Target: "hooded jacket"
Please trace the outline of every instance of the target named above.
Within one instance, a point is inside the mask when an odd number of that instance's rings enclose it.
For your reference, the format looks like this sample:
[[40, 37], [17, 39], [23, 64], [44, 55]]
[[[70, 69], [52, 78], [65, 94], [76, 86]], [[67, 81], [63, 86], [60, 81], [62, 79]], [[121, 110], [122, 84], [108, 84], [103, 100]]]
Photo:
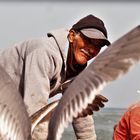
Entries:
[[[68, 30], [64, 29], [60, 29], [58, 30], [50, 33], [46, 36], [40, 38], [32, 39], [16, 44], [13, 46], [0, 51], [0, 63], [5, 69], [7, 73], [8, 73], [15, 83], [17, 88], [20, 92], [21, 93], [28, 108], [28, 112], [31, 114], [38, 110], [38, 109], [46, 104], [49, 97], [55, 95], [55, 92], [63, 81], [64, 81], [65, 76], [65, 72], [66, 66], [65, 68], [66, 58], [66, 51], [65, 53], [67, 38]], [[61, 37], [60, 35], [61, 32]]]
[[[23, 98], [27, 108], [29, 115], [33, 114], [37, 111], [42, 107], [47, 104], [47, 102], [48, 98], [53, 96], [57, 94], [57, 90], [66, 79], [65, 78], [66, 72], [67, 40], [68, 30], [66, 29], [58, 29], [60, 30], [56, 30], [49, 33], [45, 36], [40, 38], [32, 39], [16, 44], [13, 46], [0, 51], [0, 65], [2, 65], [13, 80], [15, 83], [17, 88], [20, 92]], [[94, 135], [92, 138], [88, 135], [92, 140], [94, 140], [95, 136], [96, 136], [94, 131], [93, 124], [93, 118], [91, 121], [92, 116], [90, 116], [90, 120], [87, 116], [84, 123], [84, 118], [80, 119], [82, 121], [79, 121], [78, 119], [74, 121], [77, 126], [75, 129], [80, 137], [78, 138], [81, 138], [80, 133], [82, 127], [84, 127], [86, 132], [86, 129], [85, 124], [87, 124], [88, 119], [90, 128], [94, 133], [90, 132], [90, 133]], [[89, 139], [82, 135], [83, 139], [84, 139], [88, 140]], [[77, 125], [81, 123], [80, 122], [84, 125]], [[87, 129], [88, 131], [88, 126]]]

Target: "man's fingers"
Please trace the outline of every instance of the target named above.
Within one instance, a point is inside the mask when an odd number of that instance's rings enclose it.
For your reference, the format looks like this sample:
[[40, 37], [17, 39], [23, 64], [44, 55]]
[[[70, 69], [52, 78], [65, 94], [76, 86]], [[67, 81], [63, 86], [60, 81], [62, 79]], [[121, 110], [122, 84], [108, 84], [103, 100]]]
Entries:
[[90, 104], [87, 109], [88, 110], [88, 114], [91, 115], [93, 114], [93, 108]]
[[88, 107], [89, 108], [93, 111], [98, 111], [99, 109], [99, 105], [95, 104], [89, 104]]
[[78, 117], [86, 117], [88, 115], [92, 115], [93, 114], [93, 110], [91, 106], [90, 108], [89, 105], [86, 110], [85, 108], [82, 112], [82, 113], [79, 114]]
[[95, 106], [94, 109], [94, 111], [99, 111], [100, 107], [99, 109], [99, 106]]
[[97, 94], [94, 100], [91, 104], [88, 104], [87, 108], [82, 111], [82, 112], [78, 114], [78, 117], [84, 117], [88, 115], [92, 115], [93, 113], [93, 111], [99, 111], [100, 108], [104, 107], [104, 102], [108, 102], [108, 99], [105, 97], [99, 94], [98, 96]]
[[92, 115], [93, 113], [92, 109], [91, 111], [90, 109], [88, 112], [88, 115]]
[[94, 100], [92, 104], [90, 105], [94, 106], [97, 105], [101, 107], [104, 107], [104, 105], [103, 101], [99, 100]]
[[108, 99], [107, 98], [100, 94], [95, 96], [95, 100], [99, 100], [103, 102], [108, 102]]
[[99, 102], [98, 105], [100, 107], [104, 107], [104, 104], [101, 102]]

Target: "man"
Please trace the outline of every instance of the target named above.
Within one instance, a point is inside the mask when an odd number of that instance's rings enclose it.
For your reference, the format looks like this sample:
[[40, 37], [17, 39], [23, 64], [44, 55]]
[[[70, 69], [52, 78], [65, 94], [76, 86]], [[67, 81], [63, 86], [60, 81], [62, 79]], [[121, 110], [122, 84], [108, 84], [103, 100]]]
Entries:
[[129, 107], [128, 109], [121, 118], [119, 122], [115, 128], [113, 139], [116, 140], [139, 140], [140, 138], [140, 101], [136, 103]]
[[[92, 15], [88, 15], [74, 24], [70, 30], [65, 29], [61, 29], [48, 33], [47, 36], [22, 42], [0, 52], [0, 63], [5, 69], [10, 76], [12, 78], [21, 94], [24, 99], [29, 115], [31, 115], [42, 107], [47, 104], [48, 98], [53, 96], [57, 94], [60, 88], [63, 94], [64, 90], [61, 86], [66, 80], [73, 78], [79, 74], [82, 70], [86, 68], [87, 62], [97, 55], [100, 51], [103, 46], [111, 44], [107, 39], [107, 32], [105, 27], [103, 21], [96, 17]], [[103, 106], [103, 102], [108, 100], [100, 95], [94, 105], [89, 105], [88, 108], [79, 114], [78, 118], [75, 118], [73, 124], [77, 139], [83, 139], [85, 140], [96, 139], [96, 136], [94, 132], [93, 121], [91, 114], [93, 110], [97, 110]], [[83, 135], [83, 129], [87, 135]], [[67, 51], [67, 42], [69, 46]], [[41, 136], [44, 134], [41, 131]], [[41, 139], [40, 136], [39, 134], [39, 139]]]

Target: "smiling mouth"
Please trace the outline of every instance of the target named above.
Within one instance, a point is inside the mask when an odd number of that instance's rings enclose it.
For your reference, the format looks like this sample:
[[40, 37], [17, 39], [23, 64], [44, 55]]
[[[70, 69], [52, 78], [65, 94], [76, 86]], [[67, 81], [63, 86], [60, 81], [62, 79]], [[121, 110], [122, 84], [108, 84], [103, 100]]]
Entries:
[[82, 52], [87, 56], [91, 58], [91, 56], [88, 51], [84, 50], [86, 49], [81, 49]]

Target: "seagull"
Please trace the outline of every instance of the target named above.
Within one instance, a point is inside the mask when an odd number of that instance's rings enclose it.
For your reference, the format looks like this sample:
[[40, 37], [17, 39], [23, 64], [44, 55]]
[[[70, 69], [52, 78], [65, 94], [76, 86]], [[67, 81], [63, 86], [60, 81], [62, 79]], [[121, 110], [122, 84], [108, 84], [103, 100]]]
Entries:
[[67, 124], [72, 122], [74, 117], [77, 117], [79, 113], [81, 113], [84, 108], [85, 110], [87, 106], [92, 103], [98, 93], [100, 93], [99, 91], [103, 90], [103, 88], [113, 81], [121, 77], [130, 70], [130, 68], [140, 60], [140, 25], [139, 25], [127, 33], [111, 45], [96, 57], [93, 62], [91, 62], [89, 66], [78, 75], [73, 81], [64, 93], [61, 99], [53, 113], [50, 119], [48, 130], [48, 136], [47, 140], [60, 140], [65, 127], [69, 125]]

